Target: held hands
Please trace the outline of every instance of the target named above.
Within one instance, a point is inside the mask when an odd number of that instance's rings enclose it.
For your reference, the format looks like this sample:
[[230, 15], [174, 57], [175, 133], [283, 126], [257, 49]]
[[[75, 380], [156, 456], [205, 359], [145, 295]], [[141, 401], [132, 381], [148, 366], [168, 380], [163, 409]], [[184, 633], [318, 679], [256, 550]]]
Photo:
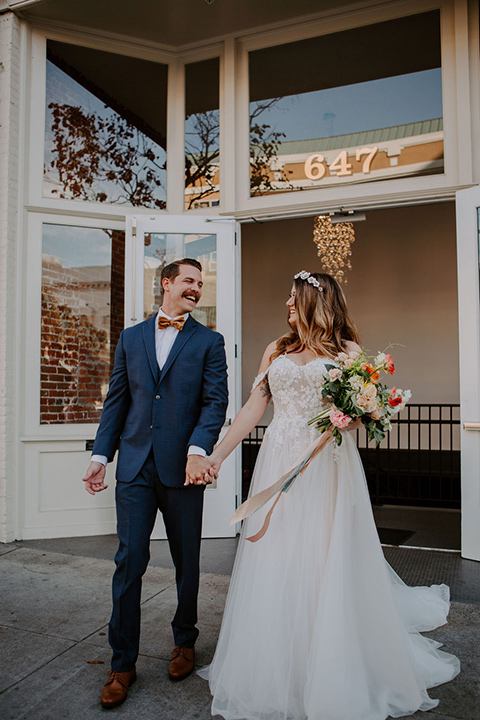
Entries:
[[108, 487], [104, 482], [106, 472], [106, 468], [102, 463], [95, 461], [91, 461], [83, 479], [86, 491], [92, 495], [105, 489]]
[[213, 460], [213, 456], [206, 458], [199, 455], [192, 454], [188, 456], [186, 468], [186, 479], [184, 485], [186, 486], [190, 484], [199, 485], [205, 485], [210, 484], [217, 478], [221, 463]]

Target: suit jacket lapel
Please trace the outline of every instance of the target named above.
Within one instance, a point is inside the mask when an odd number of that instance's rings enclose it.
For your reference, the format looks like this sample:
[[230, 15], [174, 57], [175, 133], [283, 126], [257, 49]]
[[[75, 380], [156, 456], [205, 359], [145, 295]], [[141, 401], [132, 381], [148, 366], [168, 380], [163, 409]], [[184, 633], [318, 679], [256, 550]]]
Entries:
[[156, 315], [155, 315], [145, 323], [143, 327], [143, 333], [147, 357], [155, 382], [157, 384], [160, 376], [160, 369], [159, 369], [156, 355], [155, 338], [155, 329]]
[[196, 329], [197, 323], [191, 316], [189, 316], [182, 330], [178, 334], [169, 353], [161, 372], [160, 383], [162, 381], [178, 354], [185, 344], [191, 337], [194, 333]]

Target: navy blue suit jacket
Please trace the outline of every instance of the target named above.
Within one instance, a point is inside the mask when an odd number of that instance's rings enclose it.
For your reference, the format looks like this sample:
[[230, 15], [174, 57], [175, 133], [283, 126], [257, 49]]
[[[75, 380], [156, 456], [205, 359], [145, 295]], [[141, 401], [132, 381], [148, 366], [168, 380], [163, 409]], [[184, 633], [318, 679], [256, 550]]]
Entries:
[[195, 445], [204, 448], [209, 455], [212, 451], [225, 419], [228, 397], [226, 363], [223, 336], [205, 327], [189, 316], [175, 340], [162, 370], [158, 367], [155, 345], [155, 329], [156, 316], [122, 331], [116, 350], [115, 363], [92, 453], [104, 455], [111, 461], [119, 448], [116, 476], [118, 481], [131, 482], [141, 469], [153, 445], [155, 460], [160, 480], [166, 486], [183, 487], [188, 446]]

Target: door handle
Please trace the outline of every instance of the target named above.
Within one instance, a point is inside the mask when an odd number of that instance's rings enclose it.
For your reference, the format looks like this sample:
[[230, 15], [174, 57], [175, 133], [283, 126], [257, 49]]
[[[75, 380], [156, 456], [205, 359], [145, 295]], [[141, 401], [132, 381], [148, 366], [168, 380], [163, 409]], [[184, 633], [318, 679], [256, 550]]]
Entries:
[[467, 421], [463, 423], [463, 429], [466, 430], [475, 430], [480, 431], [480, 422], [469, 422]]

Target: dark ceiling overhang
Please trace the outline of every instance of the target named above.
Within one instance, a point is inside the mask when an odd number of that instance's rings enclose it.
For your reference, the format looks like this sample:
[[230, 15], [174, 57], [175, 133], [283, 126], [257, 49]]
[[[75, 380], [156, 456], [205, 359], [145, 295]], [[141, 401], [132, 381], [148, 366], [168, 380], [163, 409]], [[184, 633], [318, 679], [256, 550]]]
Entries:
[[35, 24], [80, 28], [108, 35], [127, 36], [174, 49], [231, 35], [241, 34], [274, 24], [296, 22], [316, 14], [331, 12], [335, 14], [345, 6], [365, 5], [365, 0], [268, 0], [215, 0], [210, 4], [203, 0], [80, 0], [0, 0], [0, 12], [11, 10]]

